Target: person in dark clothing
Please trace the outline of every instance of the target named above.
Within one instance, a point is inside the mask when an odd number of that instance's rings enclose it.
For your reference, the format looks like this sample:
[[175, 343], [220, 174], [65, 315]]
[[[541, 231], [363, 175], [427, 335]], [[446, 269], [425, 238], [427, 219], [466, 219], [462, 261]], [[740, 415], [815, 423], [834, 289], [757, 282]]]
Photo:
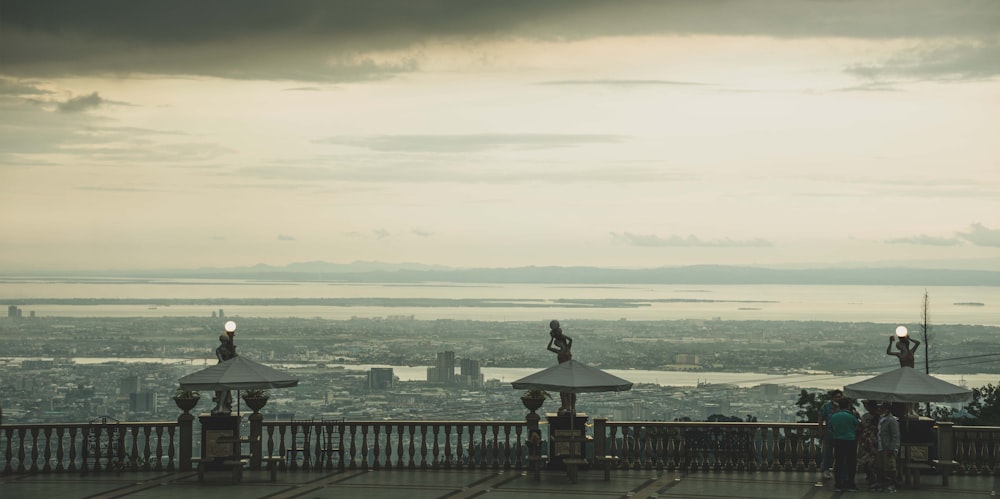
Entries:
[[835, 487], [836, 491], [857, 491], [855, 480], [857, 465], [857, 449], [856, 432], [861, 422], [853, 408], [852, 402], [846, 398], [841, 398], [838, 402], [838, 410], [830, 417], [830, 428], [834, 442], [834, 454], [835, 462], [834, 467]]

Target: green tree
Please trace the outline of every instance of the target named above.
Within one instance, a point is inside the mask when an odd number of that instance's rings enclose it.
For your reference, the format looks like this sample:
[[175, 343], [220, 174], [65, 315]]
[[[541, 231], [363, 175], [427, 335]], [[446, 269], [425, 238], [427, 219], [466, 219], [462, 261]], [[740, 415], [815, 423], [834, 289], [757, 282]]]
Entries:
[[958, 424], [980, 426], [1000, 426], [1000, 386], [989, 384], [982, 387], [972, 389], [972, 400], [960, 410], [943, 407], [935, 407], [933, 411], [933, 419], [943, 421], [952, 421]]

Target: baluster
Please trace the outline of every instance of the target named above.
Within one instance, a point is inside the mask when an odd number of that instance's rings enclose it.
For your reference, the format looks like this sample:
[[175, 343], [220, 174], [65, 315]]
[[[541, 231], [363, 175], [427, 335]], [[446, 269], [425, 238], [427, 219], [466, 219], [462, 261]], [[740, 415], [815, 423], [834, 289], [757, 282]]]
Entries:
[[666, 441], [664, 459], [665, 470], [672, 471], [677, 470], [677, 447], [676, 443], [677, 435], [676, 427], [672, 427], [664, 426], [665, 434], [664, 438]]
[[993, 449], [990, 453], [989, 468], [990, 466], [990, 475], [996, 475], [998, 470], [998, 466], [997, 459], [1000, 458], [1000, 439], [997, 439], [997, 432], [990, 432], [990, 438], [993, 442]]
[[405, 430], [405, 425], [399, 422], [396, 426], [396, 454], [397, 464], [396, 469], [403, 469], [405, 466], [404, 459], [405, 461], [404, 445], [403, 445]]
[[66, 428], [60, 426], [55, 429], [55, 441], [49, 443], [56, 445], [55, 457], [56, 461], [56, 465], [54, 469], [55, 472], [61, 472], [65, 470], [64, 463], [64, 450], [63, 440]]
[[373, 462], [372, 469], [379, 470], [381, 466], [380, 463], [380, 458], [381, 454], [380, 449], [380, 439], [379, 437], [381, 428], [381, 424], [377, 423], [373, 425]]
[[652, 442], [655, 437], [655, 431], [653, 431], [647, 426], [642, 427], [642, 434], [644, 437], [641, 442], [642, 452], [642, 468], [648, 470], [652, 469], [653, 459], [654, 460]]
[[811, 471], [820, 471], [819, 469], [822, 463], [822, 439], [811, 429], [804, 430], [808, 436], [808, 469]]
[[155, 457], [156, 463], [154, 469], [156, 471], [163, 471], [163, 440], [164, 426], [156, 426], [156, 439], [157, 441], [155, 451]]
[[525, 452], [523, 444], [523, 431], [525, 426], [518, 424], [514, 426], [515, 437], [514, 454], [513, 452], [514, 467], [516, 470], [520, 470], [524, 469], [524, 461], [523, 456]]
[[486, 437], [486, 425], [480, 424], [479, 427], [479, 445], [477, 446], [479, 449], [479, 468], [485, 470], [486, 468], [486, 456], [488, 440]]
[[979, 457], [977, 461], [979, 465], [979, 474], [986, 475], [990, 474], [990, 465], [989, 444], [988, 435], [985, 434], [981, 434], [981, 440], [979, 444]]
[[687, 431], [683, 425], [679, 425], [677, 428], [677, 445], [676, 456], [677, 462], [676, 466], [678, 470], [686, 471], [690, 469], [690, 452], [689, 443], [687, 440]]
[[440, 427], [438, 424], [434, 424], [432, 428], [433, 439], [432, 452], [432, 458], [431, 463], [432, 467], [436, 469], [440, 467], [440, 446], [439, 442], [440, 434]]
[[508, 470], [512, 468], [511, 447], [511, 441], [510, 437], [511, 431], [511, 426], [508, 424], [504, 424], [503, 427], [504, 441], [503, 450], [501, 458], [504, 470]]
[[[812, 438], [810, 430], [799, 429], [799, 437], [797, 440], [797, 450], [796, 454], [797, 458], [796, 467], [797, 471], [803, 471], [807, 470], [807, 457], [812, 457], [812, 451], [814, 448], [814, 439]], [[806, 455], [808, 452], [809, 456]]]
[[623, 469], [629, 469], [632, 467], [634, 459], [633, 452], [633, 448], [634, 440], [631, 427], [627, 426], [622, 426], [622, 438], [621, 442], [622, 462]]
[[38, 444], [39, 428], [32, 428], [30, 432], [31, 436], [31, 455], [30, 457], [31, 461], [30, 472], [34, 473], [38, 472]]
[[393, 426], [391, 423], [385, 425], [385, 456], [384, 460], [386, 468], [390, 470], [394, 468], [392, 457], [392, 432]]
[[421, 437], [420, 456], [420, 468], [426, 470], [428, 467], [428, 458], [427, 435], [427, 427], [426, 423], [420, 426]]
[[444, 461], [443, 465], [444, 469], [450, 469], [452, 465], [452, 458], [451, 435], [451, 430], [452, 426], [446, 423], [443, 428], [445, 436], [444, 447]]
[[657, 436], [656, 442], [654, 444], [654, 449], [655, 457], [654, 464], [657, 471], [660, 472], [665, 471], [667, 467], [668, 457], [666, 453], [667, 445], [667, 441], [670, 437], [671, 431], [669, 427], [665, 425], [660, 424], [656, 426]]
[[4, 466], [3, 473], [8, 474], [12, 472], [11, 462], [13, 457], [12, 443], [14, 432], [13, 434], [13, 429], [9, 428], [6, 429], [0, 428], [4, 433], [6, 444], [4, 451]]
[[17, 472], [20, 473], [24, 473], [26, 470], [24, 463], [25, 459], [25, 439], [27, 431], [25, 428], [20, 428], [17, 430], [18, 434], [17, 459], [18, 463]]
[[761, 440], [761, 468], [766, 471], [775, 471], [779, 469], [777, 465], [777, 456], [778, 452], [777, 445], [781, 435], [781, 429], [777, 426], [763, 429]]
[[345, 423], [345, 433], [350, 436], [349, 457], [349, 469], [357, 469], [358, 465], [357, 460], [356, 437], [357, 427], [356, 423]]
[[[499, 457], [500, 452], [499, 437], [499, 428], [496, 424], [491, 424], [492, 436], [492, 445], [488, 445], [488, 449], [490, 449], [490, 459], [493, 470], [498, 470], [500, 463]], [[484, 423], [484, 430], [486, 425]]]
[[[609, 425], [609, 444], [610, 454], [617, 456], [622, 459], [624, 453], [618, 443], [618, 435], [619, 425]], [[623, 458], [622, 462], [624, 462]]]
[[727, 457], [725, 438], [726, 434], [725, 429], [719, 426], [716, 426], [711, 429], [712, 437], [711, 444], [713, 462], [711, 464], [711, 469], [717, 472], [722, 470]]
[[415, 443], [416, 433], [416, 425], [412, 423], [409, 426], [409, 469], [414, 470], [416, 467], [415, 457], [416, 453]]
[[720, 437], [721, 435], [720, 443], [721, 453], [723, 460], [720, 466], [728, 472], [733, 472], [736, 468], [738, 442], [737, 429], [731, 426], [726, 426], [721, 428]]
[[51, 467], [50, 463], [51, 457], [51, 449], [50, 445], [51, 437], [51, 428], [46, 426], [41, 433], [44, 445], [44, 450], [42, 454], [43, 463], [41, 472], [51, 472]]
[[363, 468], [367, 469], [370, 467], [369, 456], [369, 449], [367, 441], [367, 437], [369, 428], [369, 425], [363, 423], [360, 425], [362, 438], [360, 451], [361, 453], [361, 463]]
[[282, 457], [280, 464], [282, 470], [285, 470], [287, 465], [287, 449], [285, 435], [289, 426], [279, 422], [276, 426], [269, 426], [268, 456], [275, 456], [274, 451], [275, 439], [277, 436], [277, 442], [278, 450], [277, 455]]
[[456, 427], [456, 468], [462, 469], [465, 463], [463, 461], [463, 453], [465, 449], [463, 445], [463, 433], [464, 435], [463, 425], [459, 424]]
[[467, 458], [468, 462], [467, 469], [474, 469], [477, 464], [476, 460], [475, 443], [475, 426], [471, 423], [467, 425], [468, 436], [467, 453]]

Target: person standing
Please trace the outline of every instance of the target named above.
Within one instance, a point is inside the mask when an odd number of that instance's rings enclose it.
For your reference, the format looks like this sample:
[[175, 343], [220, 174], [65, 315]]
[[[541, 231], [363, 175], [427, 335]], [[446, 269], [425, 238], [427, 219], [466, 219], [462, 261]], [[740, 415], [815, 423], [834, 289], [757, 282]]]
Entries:
[[834, 443], [832, 434], [828, 427], [832, 416], [838, 409], [839, 400], [843, 399], [843, 392], [839, 389], [835, 389], [830, 392], [830, 399], [820, 407], [818, 417], [819, 431], [822, 442], [822, 455], [820, 468], [823, 474], [823, 479], [828, 479], [832, 478], [832, 468], [834, 464]]
[[877, 441], [877, 451], [875, 464], [878, 480], [873, 490], [879, 490], [884, 487], [887, 492], [896, 492], [896, 480], [897, 458], [900, 445], [900, 432], [898, 420], [891, 414], [889, 402], [882, 402], [878, 407], [880, 417], [878, 422]]
[[858, 427], [861, 422], [853, 409], [852, 401], [842, 397], [838, 401], [838, 410], [831, 416], [829, 426], [834, 442], [834, 448], [835, 462], [834, 466], [835, 486], [835, 491], [858, 491], [855, 483], [857, 466], [857, 443], [856, 436]]
[[861, 415], [861, 425], [857, 436], [858, 446], [858, 452], [857, 457], [859, 467], [865, 471], [867, 481], [870, 486], [876, 483], [876, 475], [874, 467], [877, 450], [877, 442], [876, 444], [879, 417], [877, 403], [872, 400], [864, 400], [863, 405], [866, 412]]

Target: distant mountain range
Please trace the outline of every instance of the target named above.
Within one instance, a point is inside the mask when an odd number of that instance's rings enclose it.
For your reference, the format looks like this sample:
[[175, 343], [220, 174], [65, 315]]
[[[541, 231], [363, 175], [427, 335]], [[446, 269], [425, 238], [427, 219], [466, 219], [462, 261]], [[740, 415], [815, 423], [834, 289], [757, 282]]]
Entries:
[[345, 264], [315, 261], [295, 263], [280, 267], [261, 264], [249, 267], [206, 268], [183, 270], [86, 272], [57, 274], [66, 277], [196, 278], [209, 279], [241, 279], [308, 282], [331, 281], [382, 283], [444, 282], [465, 283], [530, 283], [553, 284], [688, 284], [692, 285], [757, 284], [868, 285], [961, 286], [1000, 286], [1000, 271], [890, 267], [787, 269], [743, 266], [702, 265], [637, 269], [625, 269], [590, 267], [533, 266], [508, 268], [456, 268], [409, 263], [358, 262]]

